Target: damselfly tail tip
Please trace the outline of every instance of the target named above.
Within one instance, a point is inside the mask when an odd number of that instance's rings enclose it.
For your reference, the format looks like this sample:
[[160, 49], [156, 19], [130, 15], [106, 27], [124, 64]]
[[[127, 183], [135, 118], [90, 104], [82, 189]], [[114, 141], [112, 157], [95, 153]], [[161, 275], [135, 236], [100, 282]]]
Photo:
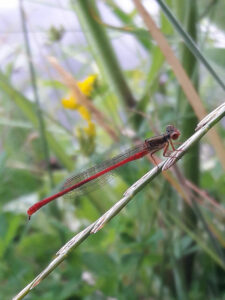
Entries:
[[28, 220], [32, 219], [31, 218], [31, 214], [32, 215], [30, 208], [27, 210]]

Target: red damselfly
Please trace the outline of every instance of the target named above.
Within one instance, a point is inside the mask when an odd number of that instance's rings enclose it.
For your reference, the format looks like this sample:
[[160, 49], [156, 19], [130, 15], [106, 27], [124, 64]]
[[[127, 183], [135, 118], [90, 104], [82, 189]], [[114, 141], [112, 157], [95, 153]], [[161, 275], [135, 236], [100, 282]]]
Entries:
[[127, 163], [141, 158], [149, 153], [156, 166], [157, 164], [153, 156], [155, 152], [161, 149], [164, 149], [163, 156], [168, 156], [168, 149], [170, 144], [174, 152], [175, 150], [172, 140], [176, 140], [180, 137], [180, 132], [177, 128], [172, 125], [168, 125], [164, 134], [150, 138], [146, 139], [143, 143], [132, 148], [123, 153], [116, 156], [100, 164], [88, 169], [80, 174], [73, 176], [67, 179], [61, 191], [36, 203], [28, 209], [27, 214], [28, 212], [29, 217], [43, 206], [61, 196], [73, 193], [75, 196], [81, 194], [87, 190], [92, 186], [105, 182], [110, 175], [113, 170]]

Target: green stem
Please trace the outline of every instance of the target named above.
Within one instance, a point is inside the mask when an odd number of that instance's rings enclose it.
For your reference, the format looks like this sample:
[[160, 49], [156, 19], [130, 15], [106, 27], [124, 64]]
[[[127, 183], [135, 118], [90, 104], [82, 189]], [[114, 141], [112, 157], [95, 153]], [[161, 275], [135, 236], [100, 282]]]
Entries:
[[[174, 27], [181, 36], [183, 39], [186, 45], [193, 54], [197, 58], [201, 61], [209, 72], [217, 82], [224, 91], [225, 89], [225, 84], [217, 74], [216, 72], [206, 59], [202, 54], [196, 43], [195, 39], [190, 32], [184, 30], [181, 25], [172, 13], [169, 8], [163, 1], [164, 0], [157, 0], [158, 3], [167, 17], [174, 26]], [[195, 17], [195, 22], [197, 21], [197, 17]], [[190, 3], [192, 2], [196, 2], [194, 1], [190, 1]], [[196, 4], [196, 8], [197, 10], [197, 6]]]
[[96, 19], [100, 20], [100, 18], [95, 5], [92, 1], [91, 5], [89, 0], [77, 0], [72, 2], [77, 15], [81, 24], [84, 33], [86, 37], [94, 56], [97, 63], [100, 69], [108, 82], [109, 86], [112, 86], [117, 96], [126, 106], [131, 107], [135, 106], [135, 100], [126, 82], [118, 62], [108, 38], [105, 31], [103, 27]]
[[23, 6], [22, 0], [20, 0], [19, 3], [20, 14], [21, 18], [25, 45], [27, 58], [30, 74], [33, 91], [34, 95], [34, 99], [36, 104], [36, 109], [39, 123], [40, 133], [42, 144], [44, 154], [46, 162], [49, 177], [51, 186], [52, 187], [54, 186], [53, 177], [50, 165], [50, 157], [48, 145], [45, 132], [45, 125], [40, 106], [39, 94], [38, 93], [37, 87], [35, 70], [33, 64], [32, 56], [28, 35]]
[[136, 27], [133, 21], [133, 19], [134, 19], [132, 15], [128, 14], [119, 8], [114, 2], [114, 1], [109, 0], [105, 3], [113, 10], [114, 13], [117, 17], [126, 26], [124, 27], [117, 27], [119, 28], [113, 27], [108, 27], [113, 29], [114, 30], [121, 31], [125, 33], [126, 34], [130, 34], [134, 36], [146, 50], [147, 51], [151, 51], [152, 45], [153, 47], [151, 39], [149, 39], [149, 33], [147, 30], [143, 29], [136, 29]]
[[[198, 186], [199, 182], [199, 145], [197, 142], [193, 147], [191, 152], [189, 156], [186, 156], [183, 162], [183, 168], [185, 177]], [[183, 110], [184, 120], [182, 126], [182, 134], [183, 140], [190, 136], [194, 131], [196, 127], [198, 120], [191, 106], [187, 101], [185, 96], [182, 91], [180, 94], [181, 106], [179, 107]], [[186, 30], [193, 40], [197, 39], [196, 23], [197, 17], [197, 6], [195, 2], [196, 1], [192, 1], [188, 3], [179, 2], [178, 7], [180, 6], [180, 12], [185, 12], [185, 15], [179, 17], [181, 17], [184, 21], [184, 16], [186, 18]], [[189, 77], [193, 79], [193, 83], [197, 91], [198, 88], [198, 77], [197, 62], [195, 57], [185, 45], [182, 52], [182, 64], [187, 73]], [[183, 261], [185, 276], [186, 286], [188, 290], [190, 288], [193, 276], [194, 254], [190, 254], [185, 257]], [[197, 220], [195, 215], [192, 209], [185, 203], [183, 212], [184, 216], [184, 220], [187, 220], [186, 225], [193, 230], [195, 230], [197, 224]]]

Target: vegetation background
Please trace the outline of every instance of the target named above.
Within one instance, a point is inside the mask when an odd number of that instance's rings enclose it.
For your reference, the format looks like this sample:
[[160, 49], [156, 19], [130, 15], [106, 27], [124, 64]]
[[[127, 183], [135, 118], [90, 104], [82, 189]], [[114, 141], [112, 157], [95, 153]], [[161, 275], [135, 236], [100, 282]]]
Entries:
[[[11, 299], [45, 268], [58, 250], [74, 235], [99, 217], [121, 197], [123, 192], [151, 168], [152, 164], [145, 158], [120, 168], [111, 182], [102, 189], [78, 198], [60, 199], [40, 210], [28, 222], [26, 211], [35, 202], [58, 191], [66, 178], [128, 148], [136, 142], [163, 132], [167, 124], [173, 124], [180, 129], [182, 142], [192, 134], [198, 121], [198, 111], [194, 111], [187, 97], [180, 86], [179, 79], [154, 38], [149, 34], [136, 1], [96, 0], [52, 1], [21, 0], [17, 1], [1, 1], [0, 102], [0, 176], [1, 180], [0, 189], [0, 299]], [[219, 157], [217, 144], [206, 136], [186, 154], [177, 165], [177, 169], [165, 172], [144, 188], [120, 214], [96, 234], [91, 236], [68, 256], [51, 274], [30, 292], [26, 299], [176, 299], [225, 299], [225, 248], [224, 227], [225, 198], [224, 149]], [[158, 1], [141, 1], [186, 71], [199, 96], [199, 103], [208, 113], [224, 102], [225, 49], [225, 2], [221, 0], [180, 1], [176, 0]], [[90, 104], [89, 108], [77, 99], [61, 71], [66, 71], [74, 77]], [[183, 43], [185, 37], [174, 20], [179, 22], [186, 33], [192, 37], [206, 61], [196, 58], [196, 47], [189, 51], [190, 42]], [[225, 135], [225, 124], [223, 119], [216, 127], [218, 138], [222, 145]], [[165, 2], [174, 17], [173, 21], [165, 16]], [[213, 67], [214, 73], [208, 72], [207, 62]], [[50, 57], [54, 57], [59, 67], [52, 64]]]

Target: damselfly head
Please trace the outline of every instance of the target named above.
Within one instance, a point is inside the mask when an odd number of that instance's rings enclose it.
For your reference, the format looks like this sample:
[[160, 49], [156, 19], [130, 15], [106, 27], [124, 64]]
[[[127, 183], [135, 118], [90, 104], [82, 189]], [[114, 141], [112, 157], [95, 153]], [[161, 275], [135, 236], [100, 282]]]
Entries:
[[180, 131], [174, 126], [172, 125], [168, 125], [166, 128], [166, 134], [170, 135], [170, 138], [174, 140], [178, 139], [180, 135]]

